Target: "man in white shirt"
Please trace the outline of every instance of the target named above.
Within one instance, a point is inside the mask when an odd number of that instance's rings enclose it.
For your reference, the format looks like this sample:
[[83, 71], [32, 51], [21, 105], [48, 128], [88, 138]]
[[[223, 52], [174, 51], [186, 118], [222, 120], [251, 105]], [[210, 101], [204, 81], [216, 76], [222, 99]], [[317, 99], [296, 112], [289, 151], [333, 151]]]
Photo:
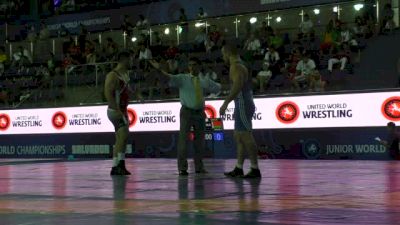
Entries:
[[314, 73], [312, 72], [316, 69], [316, 65], [315, 63], [310, 57], [310, 53], [307, 52], [303, 54], [302, 58], [303, 59], [299, 61], [296, 68], [296, 74], [292, 82], [293, 85], [297, 90], [300, 89], [300, 83], [308, 83], [310, 79], [310, 76]]
[[260, 51], [261, 47], [261, 43], [260, 43], [259, 39], [256, 38], [254, 34], [251, 34], [250, 38], [246, 41], [245, 46], [245, 50], [253, 52], [255, 52], [255, 53]]
[[271, 72], [271, 73], [275, 75], [279, 73], [280, 71], [279, 64], [280, 58], [279, 54], [275, 49], [273, 46], [270, 46], [264, 58], [265, 64]]
[[160, 69], [160, 65], [156, 62], [152, 60], [150, 62], [155, 68], [160, 70], [161, 72], [169, 81], [170, 86], [179, 88], [179, 94], [182, 107], [180, 113], [180, 130], [178, 144], [178, 168], [180, 176], [188, 176], [187, 147], [188, 137], [190, 132], [190, 128], [194, 127], [194, 145], [195, 151], [194, 155], [195, 173], [207, 173], [202, 162], [202, 155], [205, 148], [205, 142], [204, 138], [205, 128], [205, 120], [206, 116], [204, 111], [205, 101], [204, 92], [211, 92], [216, 93], [220, 91], [221, 85], [200, 75], [200, 60], [196, 58], [191, 58], [189, 61], [189, 73], [174, 75], [168, 73]]
[[24, 48], [21, 46], [19, 46], [18, 49], [18, 51], [13, 54], [14, 63], [24, 63], [22, 64], [32, 63], [32, 57], [28, 50]]
[[265, 91], [265, 87], [268, 83], [270, 80], [272, 76], [272, 73], [270, 69], [269, 68], [269, 64], [265, 62], [263, 66], [263, 68], [257, 75], [257, 82], [259, 85], [259, 89], [260, 93], [263, 93]]
[[150, 49], [144, 45], [141, 45], [140, 48], [139, 58], [139, 62], [140, 68], [147, 70], [148, 68], [148, 61], [152, 59], [152, 53]]
[[304, 17], [304, 21], [300, 23], [299, 27], [300, 29], [301, 34], [306, 35], [310, 34], [312, 32], [313, 28], [313, 23], [310, 18], [308, 14], [305, 14]]

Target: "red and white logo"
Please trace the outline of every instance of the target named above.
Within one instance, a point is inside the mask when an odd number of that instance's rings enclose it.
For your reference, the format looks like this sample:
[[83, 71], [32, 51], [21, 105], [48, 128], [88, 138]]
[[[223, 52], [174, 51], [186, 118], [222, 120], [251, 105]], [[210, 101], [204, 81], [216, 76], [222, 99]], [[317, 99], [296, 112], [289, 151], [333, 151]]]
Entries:
[[66, 126], [67, 122], [67, 117], [65, 113], [60, 111], [55, 113], [52, 118], [52, 123], [53, 127], [59, 130], [63, 129]]
[[0, 114], [0, 131], [4, 131], [8, 129], [10, 125], [10, 117], [6, 114]]
[[212, 119], [216, 118], [217, 116], [217, 115], [216, 111], [214, 107], [210, 105], [206, 105], [204, 108], [204, 112], [205, 112], [207, 118]]
[[392, 97], [386, 100], [382, 105], [381, 109], [383, 116], [387, 119], [391, 121], [400, 121], [400, 97], [395, 96], [397, 97]]
[[129, 108], [128, 108], [127, 112], [129, 125], [130, 128], [134, 126], [136, 124], [137, 120], [137, 115], [135, 111], [133, 109]]
[[293, 102], [289, 101], [287, 101], [282, 103], [277, 107], [276, 112], [276, 116], [277, 118], [281, 123], [288, 124], [294, 123], [298, 118], [300, 114], [300, 111], [298, 105]]

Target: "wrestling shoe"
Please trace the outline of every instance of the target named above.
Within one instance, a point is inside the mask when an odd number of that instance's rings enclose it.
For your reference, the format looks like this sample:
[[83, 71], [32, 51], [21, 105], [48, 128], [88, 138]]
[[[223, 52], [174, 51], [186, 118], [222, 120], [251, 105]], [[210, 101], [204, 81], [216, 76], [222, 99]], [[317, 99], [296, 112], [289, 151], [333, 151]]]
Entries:
[[121, 176], [125, 175], [123, 170], [118, 166], [114, 167], [112, 167], [112, 169], [110, 173], [111, 176]]
[[243, 169], [242, 169], [235, 167], [233, 171], [224, 173], [224, 175], [229, 177], [236, 178], [242, 178], [244, 176]]
[[123, 171], [124, 175], [131, 175], [131, 174], [126, 168], [125, 164], [125, 160], [120, 160], [118, 166], [122, 171]]
[[196, 170], [195, 173], [198, 174], [208, 174], [208, 171], [204, 169], [200, 169], [202, 170]]
[[257, 169], [251, 168], [248, 174], [247, 174], [243, 177], [249, 179], [254, 179], [261, 178], [261, 174], [259, 169]]
[[188, 176], [189, 175], [187, 171], [186, 170], [182, 170], [180, 171], [179, 172], [179, 176]]

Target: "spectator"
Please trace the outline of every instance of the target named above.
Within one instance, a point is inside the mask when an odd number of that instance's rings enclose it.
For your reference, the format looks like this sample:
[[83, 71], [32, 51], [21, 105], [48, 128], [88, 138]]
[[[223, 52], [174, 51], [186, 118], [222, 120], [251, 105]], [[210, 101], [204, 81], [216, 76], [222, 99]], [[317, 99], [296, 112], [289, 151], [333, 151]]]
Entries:
[[322, 77], [318, 70], [314, 70], [311, 75], [310, 78], [309, 91], [312, 92], [323, 92], [325, 89], [326, 82], [322, 80]]
[[307, 14], [305, 14], [304, 17], [304, 21], [301, 22], [299, 26], [300, 30], [300, 34], [303, 36], [308, 36], [312, 31], [313, 33], [313, 27], [314, 25], [310, 18], [311, 17]]
[[321, 49], [323, 50], [325, 49], [329, 49], [333, 46], [335, 46], [338, 41], [339, 37], [338, 31], [335, 28], [334, 22], [332, 19], [328, 24], [324, 35], [323, 42], [321, 45]]
[[1, 77], [4, 73], [5, 69], [5, 65], [7, 62], [8, 58], [5, 51], [5, 47], [3, 46], [1, 46], [0, 49], [0, 75]]
[[147, 35], [145, 36], [149, 35], [149, 21], [143, 16], [145, 15], [139, 15], [139, 19], [137, 23], [136, 22], [136, 27], [140, 32], [142, 34]]
[[112, 38], [108, 37], [110, 38], [107, 38], [106, 48], [105, 46], [106, 57], [108, 61], [114, 61], [117, 53], [118, 53], [118, 45], [114, 42]]
[[42, 21], [40, 27], [41, 25], [41, 28], [39, 36], [40, 40], [45, 40], [49, 38], [50, 37], [50, 33], [49, 28], [48, 30], [46, 23], [45, 25], [44, 21]]
[[28, 33], [27, 40], [31, 42], [32, 42], [36, 41], [37, 35], [36, 29], [34, 25], [31, 25], [31, 26]]
[[365, 23], [363, 19], [359, 16], [358, 15], [355, 19], [355, 24], [352, 31], [356, 38], [365, 38], [367, 28]]
[[172, 46], [171, 44], [167, 50], [166, 49], [165, 57], [168, 58], [174, 58], [179, 54], [179, 50], [176, 46], [172, 44]]
[[70, 33], [68, 29], [63, 25], [62, 24], [58, 32], [59, 37], [65, 37], [70, 35]]
[[32, 57], [30, 53], [27, 49], [22, 47], [23, 46], [19, 46], [17, 52], [16, 51], [13, 55], [14, 64], [13, 67], [20, 65], [24, 65], [31, 64], [32, 62]]
[[205, 28], [201, 28], [200, 32], [196, 35], [194, 42], [194, 49], [198, 51], [204, 51], [205, 49], [207, 38], [206, 30]]
[[50, 57], [49, 58], [47, 61], [47, 67], [50, 72], [54, 73], [56, 68], [56, 63], [55, 54], [54, 56], [53, 52], [49, 52]]
[[62, 65], [63, 70], [67, 73], [69, 73], [73, 71], [74, 67], [73, 65], [79, 65], [79, 62], [72, 57], [70, 53], [67, 53], [63, 60]]
[[394, 12], [390, 3], [389, 3], [384, 6], [384, 7], [382, 15], [382, 20], [380, 28], [380, 32], [381, 34], [385, 33], [389, 31], [390, 33], [394, 28]]
[[146, 46], [145, 45], [141, 45], [140, 47], [139, 60], [139, 64], [140, 68], [141, 68], [147, 71], [149, 67], [148, 61], [152, 59], [152, 53], [150, 49]]
[[256, 82], [259, 86], [259, 91], [260, 93], [264, 93], [265, 91], [265, 87], [269, 82], [272, 77], [272, 73], [270, 69], [270, 67], [268, 63], [264, 62], [262, 70], [257, 74], [257, 77]]
[[316, 69], [316, 65], [315, 62], [309, 57], [311, 56], [309, 52], [305, 52], [302, 57], [302, 58], [297, 65], [296, 69], [296, 73], [295, 77], [292, 78], [292, 85], [298, 90], [300, 89], [300, 85], [309, 83], [310, 79], [310, 77], [315, 69]]
[[82, 24], [80, 24], [80, 33], [78, 37], [78, 42], [80, 50], [83, 52], [86, 50], [86, 43], [88, 32], [87, 28]]
[[209, 15], [204, 11], [203, 7], [200, 7], [198, 11], [197, 18], [198, 19], [203, 19], [207, 17]]
[[271, 46], [266, 53], [264, 59], [264, 66], [267, 66], [269, 71], [271, 71], [274, 76], [280, 73], [280, 56], [279, 54], [273, 46]]
[[89, 41], [87, 41], [85, 49], [86, 63], [89, 64], [95, 64], [97, 60], [97, 57], [95, 51], [96, 51], [95, 46], [95, 42]]
[[334, 65], [339, 63], [341, 64], [340, 69], [342, 72], [346, 67], [348, 61], [349, 61], [351, 53], [345, 49], [344, 45], [343, 45], [339, 47], [339, 51], [335, 49], [333, 53], [334, 54], [334, 58], [331, 58], [328, 62], [328, 71], [332, 73]]
[[210, 52], [216, 49], [222, 43], [221, 38], [221, 34], [218, 30], [217, 26], [214, 25], [210, 27], [210, 32], [209, 32], [206, 40], [205, 43], [206, 52]]
[[243, 57], [246, 62], [253, 62], [257, 56], [261, 53], [261, 44], [259, 40], [259, 38], [258, 40], [253, 32], [246, 41], [244, 45], [244, 48], [245, 52]]
[[266, 47], [267, 42], [268, 38], [268, 29], [267, 22], [265, 21], [263, 21], [261, 26], [258, 30], [259, 37], [261, 42], [262, 47]]
[[339, 44], [348, 43], [351, 41], [352, 35], [350, 29], [344, 24], [343, 23], [340, 27], [340, 35]]
[[121, 27], [121, 29], [128, 37], [132, 36], [132, 34], [134, 26], [131, 22], [130, 17], [129, 15], [124, 15], [123, 20]]
[[62, 12], [68, 12], [75, 11], [76, 3], [75, 5], [75, 0], [66, 0], [64, 1], [63, 2], [60, 8], [61, 13]]
[[210, 79], [216, 82], [218, 81], [218, 76], [216, 72], [214, 71], [214, 67], [215, 67], [212, 63], [208, 62], [208, 65], [205, 70], [204, 73], [205, 78]]
[[167, 63], [167, 71], [171, 74], [178, 74], [178, 71], [179, 67], [178, 62], [175, 57], [173, 58], [168, 59], [166, 63]]
[[182, 29], [182, 34], [183, 42], [185, 43], [189, 42], [188, 41], [189, 25], [187, 15], [186, 17], [185, 11], [182, 7], [180, 10], [180, 14], [179, 19], [180, 25]]

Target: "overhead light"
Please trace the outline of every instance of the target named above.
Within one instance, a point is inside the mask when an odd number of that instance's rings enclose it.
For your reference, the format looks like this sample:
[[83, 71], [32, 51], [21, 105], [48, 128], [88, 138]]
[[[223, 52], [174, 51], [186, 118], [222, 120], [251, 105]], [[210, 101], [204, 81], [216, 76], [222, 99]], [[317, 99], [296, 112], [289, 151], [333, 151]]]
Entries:
[[251, 19], [249, 20], [251, 24], [253, 24], [257, 22], [257, 18], [255, 17], [251, 17], [253, 18], [249, 18]]
[[199, 22], [195, 24], [195, 27], [200, 28], [198, 27], [202, 27], [206, 25], [205, 23], [201, 23]]
[[167, 27], [164, 31], [165, 34], [168, 35], [170, 34], [170, 29], [168, 28]]
[[319, 15], [320, 13], [320, 9], [314, 9], [313, 11], [315, 15]]
[[131, 41], [134, 42], [138, 41], [137, 40], [137, 38], [136, 37], [132, 37]]
[[277, 17], [276, 20], [277, 23], [279, 23], [283, 20], [282, 19], [281, 17]]
[[239, 23], [242, 21], [238, 20], [233, 22], [234, 24]]
[[360, 11], [363, 7], [364, 9], [364, 4], [355, 4], [354, 7], [355, 10], [358, 11]]
[[333, 9], [333, 12], [337, 13], [338, 11], [338, 7], [336, 5]]

